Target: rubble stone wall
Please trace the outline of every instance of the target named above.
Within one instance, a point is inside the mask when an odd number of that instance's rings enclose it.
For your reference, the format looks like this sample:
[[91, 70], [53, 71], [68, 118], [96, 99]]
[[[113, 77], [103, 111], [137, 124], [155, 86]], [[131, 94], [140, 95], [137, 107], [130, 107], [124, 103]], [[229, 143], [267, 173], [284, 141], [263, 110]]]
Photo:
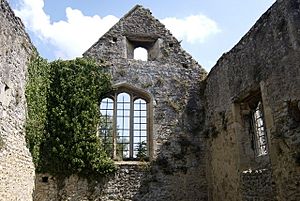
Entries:
[[[273, 188], [263, 188], [267, 191], [265, 195], [270, 195], [267, 200], [299, 200], [300, 196], [299, 179], [300, 174], [299, 157], [300, 140], [299, 131], [300, 124], [299, 119], [300, 111], [298, 106], [300, 98], [300, 62], [299, 35], [300, 2], [296, 0], [277, 1], [257, 22], [233, 49], [221, 57], [208, 75], [206, 90], [208, 127], [210, 132], [209, 149], [209, 173], [210, 193], [212, 200], [242, 200], [242, 195], [247, 197], [241, 189], [246, 177], [240, 177], [241, 172], [251, 169], [267, 168], [272, 179], [264, 179], [269, 183], [265, 185]], [[269, 154], [265, 157], [257, 157], [251, 148], [245, 126], [245, 120], [241, 118], [242, 114], [241, 105], [246, 97], [251, 97], [258, 90], [261, 95], [264, 109], [263, 109], [268, 140]], [[258, 179], [257, 183], [253, 181], [253, 188], [259, 189], [261, 184]]]
[[242, 200], [247, 201], [257, 200], [264, 201], [270, 201], [274, 200], [274, 196], [272, 187], [272, 183], [271, 178], [272, 178], [271, 171], [268, 169], [259, 169], [257, 170], [243, 171], [241, 174], [241, 184]]
[[0, 53], [0, 200], [10, 201], [11, 200], [32, 200], [32, 195], [34, 187], [34, 168], [31, 155], [26, 147], [24, 127], [26, 113], [25, 86], [27, 66], [33, 49], [33, 47], [28, 36], [25, 32], [24, 27], [20, 19], [16, 17], [5, 0], [1, 0], [0, 3]]
[[[134, 173], [123, 179], [124, 174], [117, 173], [110, 182], [108, 191], [119, 187], [119, 182], [126, 184], [126, 189], [131, 192], [127, 194], [125, 189], [116, 192], [107, 200], [157, 200], [192, 200], [207, 200], [206, 163], [206, 145], [205, 138], [200, 135], [198, 130], [204, 127], [204, 118], [203, 107], [204, 101], [200, 81], [205, 78], [206, 72], [181, 48], [179, 43], [156, 19], [152, 17], [150, 11], [140, 6], [136, 6], [83, 55], [99, 62], [108, 62], [108, 72], [112, 75], [113, 83], [116, 87], [123, 86], [135, 88], [151, 96], [151, 107], [150, 126], [152, 131], [150, 135], [150, 145], [151, 159], [148, 163], [148, 172]], [[149, 61], [134, 60], [130, 52], [135, 46], [142, 46], [149, 49]], [[72, 191], [67, 190], [68, 184], [57, 192], [65, 197], [72, 197]], [[37, 193], [41, 192], [39, 188], [44, 185], [37, 177]], [[129, 165], [119, 171], [130, 171], [133, 167]], [[57, 189], [49, 185], [50, 190], [56, 195]], [[105, 195], [101, 194], [96, 199], [106, 200]], [[82, 190], [91, 184], [82, 182]], [[75, 180], [67, 179], [64, 183], [69, 183]], [[35, 200], [42, 200], [41, 196], [37, 196]], [[80, 199], [84, 200], [85, 192]], [[138, 177], [132, 176], [139, 173]]]
[[[120, 200], [157, 201], [164, 200], [185, 201], [228, 200], [232, 201], [249, 200], [300, 200], [300, 47], [300, 0], [278, 0], [257, 22], [233, 49], [223, 55], [208, 75], [192, 57], [181, 48], [180, 44], [162, 24], [152, 16], [150, 11], [138, 5], [128, 13], [83, 55], [108, 64], [108, 71], [112, 76], [114, 85], [131, 87], [151, 96], [150, 135], [150, 154], [151, 158], [149, 162], [117, 162], [118, 171], [108, 177], [83, 179], [75, 175], [68, 177], [56, 177], [46, 174], [39, 174], [35, 176], [33, 163], [25, 142], [24, 126], [26, 115], [25, 88], [27, 64], [34, 49], [20, 20], [16, 18], [5, 0], [0, 0], [0, 42], [0, 199], [7, 200], [53, 200]], [[258, 156], [255, 152], [247, 121], [247, 111], [243, 108], [252, 98], [257, 96], [262, 99], [263, 109], [268, 145], [268, 155]], [[133, 60], [133, 49], [141, 46], [148, 50], [148, 61]]]
[[[194, 78], [201, 79], [202, 74], [196, 69], [183, 68], [175, 64], [161, 64], [157, 62], [148, 62], [124, 59], [113, 63], [109, 70], [111, 73], [115, 84], [125, 83], [129, 85], [145, 91], [152, 95], [153, 107], [153, 123], [152, 148], [152, 160], [147, 164], [148, 168], [147, 172], [131, 171], [136, 165], [127, 165], [122, 167], [116, 174], [110, 178], [109, 184], [102, 184], [108, 188], [105, 192], [113, 191], [116, 194], [107, 198], [105, 193], [99, 194], [96, 200], [158, 200], [207, 200], [206, 164], [206, 146], [205, 139], [196, 130], [202, 124], [196, 120], [199, 110], [197, 106], [203, 104], [203, 100], [199, 99], [200, 83], [194, 83]], [[49, 183], [43, 183], [40, 176], [37, 176], [36, 181], [35, 200], [41, 200], [45, 197], [49, 200], [55, 195], [59, 194], [62, 198], [73, 198], [70, 200], [85, 200], [88, 192], [82, 193], [91, 186], [94, 188], [103, 188], [98, 185], [81, 180], [79, 186], [77, 179], [66, 178], [63, 187], [57, 188], [59, 184], [60, 178], [55, 178]], [[77, 194], [73, 196], [73, 191], [68, 188], [73, 185], [80, 187], [82, 194]], [[123, 183], [127, 190], [123, 190], [118, 191], [112, 190], [119, 188], [120, 182]], [[124, 174], [119, 172], [130, 172], [129, 175], [123, 178]], [[205, 120], [203, 114], [201, 119]]]
[[79, 201], [92, 200], [94, 201], [99, 200], [103, 201], [118, 200], [132, 200], [132, 198], [138, 190], [141, 184], [141, 179], [147, 170], [148, 172], [148, 167], [146, 163], [135, 163], [130, 164], [129, 163], [125, 164], [118, 164], [118, 171], [113, 175], [101, 178], [93, 178], [87, 179], [79, 177], [76, 174], [66, 178], [51, 177], [53, 176], [46, 174], [37, 174], [36, 179], [36, 190], [34, 196], [34, 200], [68, 200]]

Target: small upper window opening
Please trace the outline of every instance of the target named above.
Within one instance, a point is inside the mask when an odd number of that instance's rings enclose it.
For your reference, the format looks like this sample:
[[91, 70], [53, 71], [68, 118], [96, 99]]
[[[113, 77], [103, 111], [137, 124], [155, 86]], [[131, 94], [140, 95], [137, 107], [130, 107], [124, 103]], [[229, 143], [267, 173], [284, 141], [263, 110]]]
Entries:
[[134, 57], [132, 57], [136, 60], [148, 61], [148, 53], [147, 49], [140, 47], [138, 47], [134, 49]]

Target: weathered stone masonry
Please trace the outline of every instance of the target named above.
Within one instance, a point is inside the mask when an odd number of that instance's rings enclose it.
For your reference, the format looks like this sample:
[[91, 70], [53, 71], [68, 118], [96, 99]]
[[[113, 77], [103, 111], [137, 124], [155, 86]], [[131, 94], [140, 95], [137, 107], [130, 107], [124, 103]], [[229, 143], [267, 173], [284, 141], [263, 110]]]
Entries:
[[[300, 58], [300, 0], [278, 0], [257, 22], [233, 49], [221, 57], [208, 75], [192, 57], [181, 48], [179, 43], [162, 24], [151, 15], [150, 11], [140, 6], [136, 6], [130, 11], [89, 49], [84, 53], [84, 57], [93, 58], [99, 62], [108, 62], [115, 86], [137, 88], [151, 97], [151, 105], [150, 162], [117, 162], [118, 170], [116, 174], [96, 181], [90, 181], [80, 178], [75, 175], [64, 179], [52, 177], [51, 175], [36, 175], [33, 199], [31, 195], [34, 187], [34, 170], [30, 156], [25, 144], [23, 127], [25, 119], [25, 105], [24, 92], [26, 65], [33, 48], [20, 20], [15, 17], [5, 1], [1, 0], [0, 22], [6, 24], [0, 28], [1, 49], [0, 71], [0, 200], [125, 200], [152, 201], [167, 200], [181, 201], [212, 200], [217, 201], [254, 200], [300, 201]], [[263, 115], [269, 152], [258, 157], [250, 121], [252, 105], [259, 100], [263, 106]], [[148, 61], [133, 60], [133, 50], [137, 47], [143, 47], [148, 50]]]
[[[202, 80], [206, 74], [204, 70], [181, 48], [179, 43], [162, 24], [152, 17], [150, 11], [145, 9], [140, 6], [134, 8], [83, 55], [99, 60], [103, 59], [111, 63], [111, 71], [114, 83], [127, 83], [133, 86], [147, 91], [153, 98], [153, 122], [152, 149], [153, 159], [149, 174], [145, 175], [139, 191], [132, 199], [137, 200], [199, 200], [206, 199], [206, 187], [207, 185], [205, 177], [205, 144], [200, 135], [193, 135], [189, 123], [185, 126], [182, 119], [188, 102], [199, 88], [199, 84], [196, 80]], [[132, 60], [132, 50], [139, 45], [149, 50], [149, 58], [147, 62]]]
[[[107, 61], [110, 66], [109, 70], [112, 75], [114, 84], [130, 86], [137, 88], [150, 94], [152, 98], [152, 106], [153, 114], [151, 123], [152, 130], [150, 146], [152, 162], [148, 164], [145, 172], [144, 164], [135, 164], [126, 168], [139, 167], [140, 173], [127, 170], [130, 181], [123, 177], [119, 177], [125, 170], [121, 163], [118, 173], [109, 180], [109, 185], [97, 184], [95, 189], [102, 189], [102, 193], [82, 194], [81, 200], [90, 198], [104, 200], [207, 200], [207, 189], [205, 163], [205, 144], [203, 138], [195, 133], [194, 122], [183, 120], [184, 114], [188, 113], [186, 105], [191, 105], [189, 115], [194, 115], [199, 109], [194, 107], [189, 101], [199, 93], [200, 82], [206, 75], [205, 71], [181, 48], [179, 43], [162, 24], [152, 17], [151, 12], [140, 6], [136, 6], [102, 37], [90, 49], [84, 53], [84, 57], [90, 57], [100, 62]], [[133, 49], [139, 46], [148, 49], [149, 55], [148, 61], [133, 60]], [[58, 191], [71, 199], [78, 200], [68, 190], [69, 180], [66, 180], [63, 190]], [[37, 182], [41, 188], [47, 188], [48, 183]], [[113, 189], [119, 189], [120, 184], [128, 184], [120, 192]], [[48, 194], [43, 196], [48, 200], [58, 198]], [[43, 200], [41, 196], [37, 195], [35, 200]], [[139, 174], [140, 181], [137, 181], [136, 174]], [[37, 192], [42, 194], [38, 187]], [[202, 104], [199, 97], [198, 103]], [[114, 195], [109, 196], [111, 191]]]
[[[298, 160], [300, 151], [299, 136], [300, 121], [298, 117], [300, 112], [296, 105], [300, 102], [300, 59], [299, 43], [300, 37], [300, 2], [296, 0], [285, 1], [278, 1], [263, 15], [251, 29], [231, 51], [223, 55], [208, 75], [205, 95], [207, 99], [207, 121], [210, 127], [215, 128], [216, 136], [209, 140], [209, 153], [210, 189], [212, 200], [300, 200], [300, 168]], [[261, 95], [264, 112], [269, 148], [269, 155], [258, 157], [254, 154], [246, 127], [246, 122], [242, 107], [247, 98], [255, 96], [258, 91]], [[248, 173], [250, 168], [253, 173]], [[252, 193], [256, 188], [256, 193]]]
[[0, 200], [6, 201], [13, 200], [32, 200], [32, 196], [34, 185], [34, 168], [29, 150], [26, 148], [24, 126], [26, 114], [25, 101], [25, 79], [27, 67], [33, 47], [20, 19], [14, 16], [13, 12], [5, 0], [0, 0], [0, 20], [1, 24], [0, 29]]

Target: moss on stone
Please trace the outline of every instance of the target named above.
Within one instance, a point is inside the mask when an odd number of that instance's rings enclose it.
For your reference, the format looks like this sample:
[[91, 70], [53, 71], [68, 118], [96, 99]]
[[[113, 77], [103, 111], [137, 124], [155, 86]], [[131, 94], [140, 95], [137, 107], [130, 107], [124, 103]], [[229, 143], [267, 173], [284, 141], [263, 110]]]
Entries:
[[5, 146], [5, 144], [3, 139], [0, 135], [0, 150], [4, 148]]

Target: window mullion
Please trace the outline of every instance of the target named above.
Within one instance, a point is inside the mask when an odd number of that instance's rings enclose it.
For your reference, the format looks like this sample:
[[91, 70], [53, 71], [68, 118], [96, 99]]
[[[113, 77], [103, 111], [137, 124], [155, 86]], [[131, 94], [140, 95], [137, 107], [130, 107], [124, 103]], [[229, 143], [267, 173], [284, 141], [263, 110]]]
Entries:
[[150, 109], [150, 104], [148, 103], [146, 103], [146, 122], [147, 124], [146, 129], [147, 143], [146, 141], [147, 151], [147, 156], [150, 156], [150, 134], [149, 136], [150, 130], [150, 113], [149, 115], [150, 111], [149, 113]]
[[132, 94], [131, 93], [130, 100], [130, 158], [133, 158], [134, 142], [134, 130], [133, 132], [134, 128], [134, 106], [133, 102], [134, 104], [133, 100], [134, 98]]
[[117, 98], [116, 100], [117, 95], [115, 95], [114, 98], [113, 113], [113, 145], [112, 143], [113, 151], [113, 159], [114, 159], [118, 158], [115, 156], [117, 156], [116, 152], [117, 142], [117, 133], [116, 135], [117, 131]]

